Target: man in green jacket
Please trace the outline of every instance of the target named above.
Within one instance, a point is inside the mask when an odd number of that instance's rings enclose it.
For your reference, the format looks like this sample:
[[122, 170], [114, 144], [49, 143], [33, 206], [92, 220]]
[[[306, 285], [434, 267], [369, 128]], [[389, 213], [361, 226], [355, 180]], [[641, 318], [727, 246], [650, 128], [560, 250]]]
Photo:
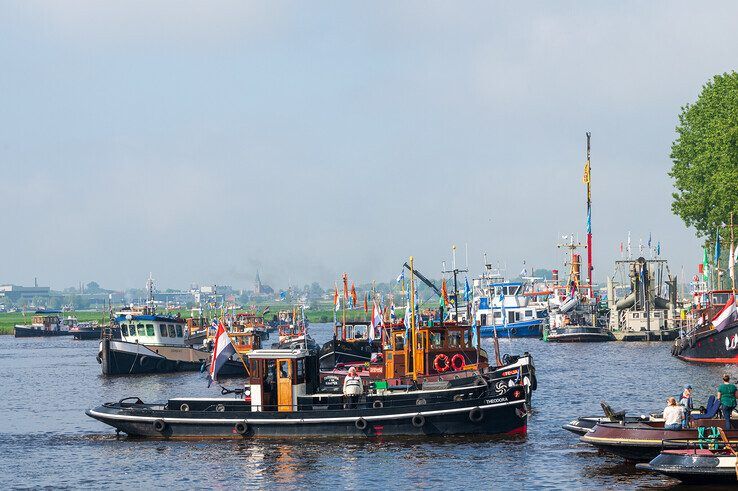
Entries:
[[736, 397], [738, 390], [737, 386], [730, 383], [730, 376], [727, 374], [723, 374], [723, 383], [718, 388], [717, 397], [720, 402], [722, 411], [725, 419], [725, 429], [730, 431], [731, 427], [730, 417], [732, 412], [736, 406]]

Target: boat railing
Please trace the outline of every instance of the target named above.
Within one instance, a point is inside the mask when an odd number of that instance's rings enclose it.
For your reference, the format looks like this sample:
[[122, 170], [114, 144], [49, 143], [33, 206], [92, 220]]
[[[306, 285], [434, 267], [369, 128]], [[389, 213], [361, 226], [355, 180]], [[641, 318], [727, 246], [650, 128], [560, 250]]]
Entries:
[[736, 450], [738, 450], [738, 439], [728, 439], [725, 434], [722, 428], [716, 427], [714, 432], [707, 433], [701, 438], [684, 438], [666, 439], [662, 441], [661, 450], [678, 450], [687, 451], [693, 454], [697, 454], [701, 451], [707, 450], [718, 453], [724, 453], [727, 455], [736, 455]]

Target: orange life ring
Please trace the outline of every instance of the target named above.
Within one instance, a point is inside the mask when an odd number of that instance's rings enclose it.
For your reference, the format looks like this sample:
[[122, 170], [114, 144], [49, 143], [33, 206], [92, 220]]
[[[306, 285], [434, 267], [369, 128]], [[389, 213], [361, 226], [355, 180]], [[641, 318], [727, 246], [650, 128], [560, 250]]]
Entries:
[[[445, 354], [440, 354], [435, 357], [433, 365], [435, 369], [438, 373], [442, 373], [447, 371], [450, 367], [450, 362], [449, 357]], [[441, 366], [441, 362], [443, 363]]]
[[465, 365], [465, 361], [463, 356], [459, 353], [457, 353], [451, 358], [450, 363], [451, 363], [451, 367], [454, 371], [458, 371], [463, 369]]

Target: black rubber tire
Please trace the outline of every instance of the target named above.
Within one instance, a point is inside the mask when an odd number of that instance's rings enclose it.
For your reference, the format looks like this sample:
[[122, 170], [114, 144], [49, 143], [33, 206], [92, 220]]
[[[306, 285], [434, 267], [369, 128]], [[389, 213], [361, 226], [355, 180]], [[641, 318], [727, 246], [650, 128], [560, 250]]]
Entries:
[[157, 371], [163, 371], [166, 367], [166, 360], [162, 359], [161, 359], [157, 361], [156, 368]]
[[102, 364], [102, 352], [101, 352], [97, 354], [96, 359], [98, 363], [98, 364]]
[[425, 417], [421, 414], [419, 413], [415, 415], [414, 415], [411, 420], [412, 425], [416, 428], [421, 428], [425, 425], [426, 421]]
[[537, 378], [535, 374], [535, 372], [531, 372], [530, 377], [530, 387], [531, 391], [533, 391], [537, 390]]
[[180, 405], [180, 411], [187, 412], [191, 409], [190, 408], [188, 404], [184, 403]]
[[484, 414], [480, 407], [476, 407], [471, 409], [468, 416], [470, 421], [474, 423], [479, 423], [483, 420], [484, 416]]
[[367, 427], [368, 425], [367, 421], [363, 418], [358, 418], [355, 423], [355, 427], [359, 430], [364, 431]]
[[139, 364], [142, 368], [147, 369], [152, 368], [153, 364], [153, 361], [151, 357], [146, 356], [142, 356], [139, 360]]
[[240, 435], [245, 435], [249, 432], [249, 428], [250, 429], [248, 424], [244, 422], [238, 422], [234, 427], [235, 431]]
[[375, 400], [372, 405], [372, 407], [376, 409], [381, 408], [384, 406], [383, 401], [379, 400]]
[[158, 419], [153, 422], [153, 426], [154, 430], [160, 433], [163, 433], [167, 428], [167, 423], [160, 419]]

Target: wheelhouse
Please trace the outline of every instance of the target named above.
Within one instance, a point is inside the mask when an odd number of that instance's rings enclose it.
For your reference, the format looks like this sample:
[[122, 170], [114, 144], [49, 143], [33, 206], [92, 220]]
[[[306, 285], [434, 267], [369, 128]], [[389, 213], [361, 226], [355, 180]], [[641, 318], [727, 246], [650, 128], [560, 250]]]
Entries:
[[149, 345], [185, 345], [185, 341], [189, 338], [185, 320], [181, 318], [153, 315], [146, 315], [134, 316], [118, 316], [117, 321], [120, 326], [122, 339], [129, 342], [134, 342]]
[[475, 344], [474, 333], [470, 326], [453, 323], [442, 325], [436, 325], [424, 324], [417, 327], [416, 342], [415, 350], [411, 345], [413, 339], [406, 339], [407, 333], [403, 325], [396, 326], [390, 329], [384, 348], [384, 377], [388, 379], [403, 377], [410, 373], [429, 375], [436, 375], [449, 371], [476, 369], [486, 366], [487, 361], [486, 353], [480, 349], [479, 356]]
[[250, 387], [251, 393], [251, 405], [252, 411], [270, 411], [289, 412], [298, 410], [298, 398], [314, 392], [318, 384], [318, 370], [317, 357], [313, 355], [306, 349], [287, 350], [283, 349], [261, 349], [250, 352], [249, 357]]
[[348, 342], [362, 340], [367, 341], [369, 332], [370, 324], [368, 321], [354, 321], [346, 324], [336, 324], [334, 327], [334, 337], [337, 339], [341, 339]]

